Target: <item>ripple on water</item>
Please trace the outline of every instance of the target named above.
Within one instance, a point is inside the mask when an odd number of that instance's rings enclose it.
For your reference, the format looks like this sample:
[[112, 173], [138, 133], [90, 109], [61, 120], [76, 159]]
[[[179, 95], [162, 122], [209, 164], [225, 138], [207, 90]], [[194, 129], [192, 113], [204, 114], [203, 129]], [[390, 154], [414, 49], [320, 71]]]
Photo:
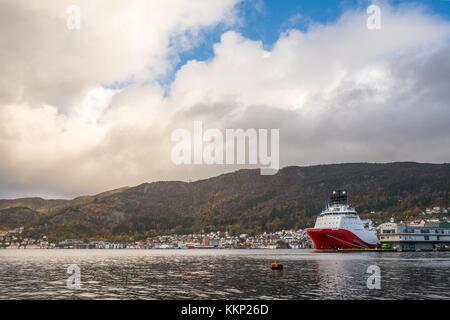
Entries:
[[[23, 251], [0, 250], [0, 299], [450, 299], [450, 252], [374, 253], [313, 253], [309, 250], [37, 250]], [[373, 291], [366, 287], [367, 267], [374, 264], [381, 268], [382, 289]], [[81, 290], [73, 290], [66, 288], [67, 268], [71, 264], [79, 264], [81, 271]], [[278, 259], [285, 266], [282, 272], [274, 272], [268, 268], [268, 262]]]

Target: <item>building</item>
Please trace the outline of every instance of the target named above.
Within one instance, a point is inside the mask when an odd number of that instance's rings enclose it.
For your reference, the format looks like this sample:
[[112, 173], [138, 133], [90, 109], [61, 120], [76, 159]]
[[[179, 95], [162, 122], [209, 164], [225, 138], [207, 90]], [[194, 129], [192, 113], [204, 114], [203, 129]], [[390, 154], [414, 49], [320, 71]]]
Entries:
[[435, 206], [434, 208], [433, 206], [432, 213], [440, 213], [441, 212], [441, 208], [439, 206]]
[[210, 239], [210, 237], [208, 236], [206, 236], [203, 238], [202, 245], [209, 245]]
[[77, 244], [83, 244], [83, 241], [82, 241], [75, 239], [66, 239], [66, 240], [59, 242], [59, 246], [62, 247], [72, 247]]
[[211, 239], [210, 238], [209, 243], [210, 246], [219, 247], [220, 243], [219, 239]]
[[401, 249], [413, 249], [436, 248], [450, 248], [450, 223], [446, 222], [428, 222], [424, 221], [416, 222], [394, 222], [391, 218], [391, 222], [382, 224], [377, 228], [379, 235], [380, 242], [383, 244], [390, 244], [392, 248]]

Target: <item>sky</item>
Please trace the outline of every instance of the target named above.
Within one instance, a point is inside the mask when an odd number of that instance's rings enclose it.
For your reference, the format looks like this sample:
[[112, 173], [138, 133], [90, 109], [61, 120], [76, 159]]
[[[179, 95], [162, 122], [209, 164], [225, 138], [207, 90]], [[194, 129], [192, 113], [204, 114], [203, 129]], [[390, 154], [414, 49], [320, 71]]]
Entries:
[[[356, 162], [415, 161], [437, 163], [450, 162], [450, 0], [404, 1], [323, 0], [319, 1], [219, 0], [128, 1], [46, 0], [35, 2], [24, 0], [0, 0], [0, 198], [39, 196], [50, 198], [69, 198], [142, 183], [164, 180], [193, 181], [252, 166], [248, 165], [176, 165], [171, 158], [173, 131], [180, 128], [192, 130], [194, 121], [202, 121], [205, 128], [216, 128], [223, 131], [230, 128], [278, 129], [280, 133], [280, 166]], [[370, 30], [367, 26], [367, 9], [372, 3], [380, 7], [380, 29]], [[80, 28], [67, 27], [73, 13], [66, 11], [72, 4], [80, 9]]]

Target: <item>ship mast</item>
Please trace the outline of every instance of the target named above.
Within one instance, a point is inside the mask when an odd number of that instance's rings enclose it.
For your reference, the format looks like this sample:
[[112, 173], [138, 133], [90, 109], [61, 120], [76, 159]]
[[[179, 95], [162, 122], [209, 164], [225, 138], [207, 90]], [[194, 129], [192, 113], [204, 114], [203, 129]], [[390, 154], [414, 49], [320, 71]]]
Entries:
[[330, 197], [330, 204], [331, 206], [336, 205], [347, 205], [347, 195], [346, 191], [340, 190], [335, 190], [337, 191], [333, 191], [331, 196]]

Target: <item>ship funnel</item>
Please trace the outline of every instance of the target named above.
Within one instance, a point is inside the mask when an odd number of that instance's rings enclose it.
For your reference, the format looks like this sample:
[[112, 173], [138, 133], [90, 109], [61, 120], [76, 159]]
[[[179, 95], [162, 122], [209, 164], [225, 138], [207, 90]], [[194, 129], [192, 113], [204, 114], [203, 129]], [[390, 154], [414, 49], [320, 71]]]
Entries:
[[347, 204], [347, 195], [346, 191], [340, 190], [335, 190], [337, 191], [333, 191], [330, 197], [330, 205], [341, 204]]

